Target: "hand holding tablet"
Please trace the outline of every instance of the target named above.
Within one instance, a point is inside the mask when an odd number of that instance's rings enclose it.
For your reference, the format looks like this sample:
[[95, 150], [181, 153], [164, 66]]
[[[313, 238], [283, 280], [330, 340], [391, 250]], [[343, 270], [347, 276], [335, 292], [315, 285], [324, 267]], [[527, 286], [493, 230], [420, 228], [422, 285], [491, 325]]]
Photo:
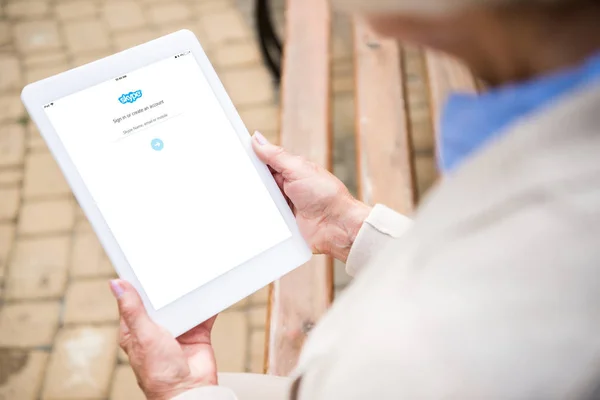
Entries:
[[292, 213], [269, 171], [253, 152], [249, 135], [196, 38], [190, 31], [181, 31], [27, 86], [23, 91], [22, 98], [32, 118], [40, 130], [121, 278], [131, 283], [139, 293], [151, 318], [177, 336], [307, 261], [312, 253], [301, 236]]

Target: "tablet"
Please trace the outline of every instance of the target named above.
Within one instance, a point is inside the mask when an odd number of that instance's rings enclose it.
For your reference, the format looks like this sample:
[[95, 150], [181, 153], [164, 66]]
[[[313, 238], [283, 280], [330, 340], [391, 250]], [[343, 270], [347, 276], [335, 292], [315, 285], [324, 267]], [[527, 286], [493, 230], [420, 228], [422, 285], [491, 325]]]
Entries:
[[100, 60], [26, 86], [21, 97], [31, 117], [39, 129], [120, 277], [138, 289], [151, 318], [177, 336], [181, 334], [306, 262], [312, 254], [297, 227], [293, 214], [268, 169], [253, 153], [249, 134], [194, 34], [185, 29]]

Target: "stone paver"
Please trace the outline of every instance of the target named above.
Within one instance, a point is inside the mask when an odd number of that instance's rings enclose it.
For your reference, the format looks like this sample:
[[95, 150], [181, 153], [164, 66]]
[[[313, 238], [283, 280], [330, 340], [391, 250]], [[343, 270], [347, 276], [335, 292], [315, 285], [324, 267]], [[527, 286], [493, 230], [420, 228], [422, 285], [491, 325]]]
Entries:
[[80, 66], [109, 56], [112, 52], [108, 49], [98, 50], [91, 52], [87, 52], [83, 54], [77, 54], [73, 56], [71, 66], [74, 67]]
[[258, 330], [252, 332], [250, 340], [250, 372], [257, 373], [263, 373], [264, 371], [265, 342], [265, 330]]
[[333, 110], [333, 123], [339, 135], [343, 135], [345, 137], [353, 138], [355, 129], [355, 123], [353, 118], [355, 101], [354, 103], [354, 95], [350, 92], [349, 94], [337, 96], [334, 98], [332, 106]]
[[229, 309], [230, 310], [240, 309], [246, 307], [249, 303], [249, 298], [244, 298], [231, 306]]
[[11, 39], [11, 37], [10, 28], [8, 23], [4, 21], [0, 21], [0, 46], [6, 45], [6, 44], [10, 43]]
[[0, 126], [0, 167], [7, 166], [12, 166], [22, 164], [23, 162], [25, 151], [25, 130], [21, 125], [14, 123], [10, 123], [1, 125]]
[[21, 235], [36, 234], [44, 234], [66, 232], [72, 230], [75, 220], [73, 208], [73, 201], [69, 198], [62, 199], [41, 201], [28, 201], [23, 204], [21, 208], [21, 213], [19, 221], [18, 230]]
[[228, 8], [224, 10], [213, 13], [200, 14], [200, 20], [204, 27], [208, 40], [213, 44], [221, 44], [233, 41], [244, 40], [251, 36], [250, 29], [239, 13], [233, 8]]
[[428, 84], [424, 78], [426, 66], [420, 49], [410, 47], [404, 49], [404, 63], [406, 70], [406, 78], [407, 93], [409, 94], [408, 109], [408, 116], [411, 126], [411, 138], [412, 144], [416, 153], [432, 153], [435, 147], [433, 129], [433, 125], [430, 116], [429, 103]]
[[261, 61], [259, 50], [257, 44], [252, 41], [242, 41], [224, 44], [215, 48], [214, 56], [212, 62], [218, 64], [221, 68], [230, 67], [237, 67], [249, 65], [258, 65]]
[[28, 156], [25, 167], [24, 195], [25, 199], [53, 195], [65, 195], [71, 192], [63, 175], [51, 154], [47, 153], [35, 153]]
[[100, 243], [95, 234], [82, 232], [75, 235], [73, 244], [71, 261], [70, 276], [78, 278], [103, 277], [113, 277], [115, 274], [114, 270], [105, 255]]
[[203, 25], [199, 23], [193, 23], [186, 28], [191, 30], [195, 35], [201, 44], [205, 52], [209, 55], [209, 59], [210, 59], [212, 63], [212, 57], [210, 57], [210, 51], [213, 50], [210, 40], [209, 40], [205, 29]]
[[5, 8], [5, 12], [8, 18], [24, 18], [39, 17], [48, 14], [49, 10], [49, 1], [37, 1], [33, 0], [27, 1], [13, 0], [9, 1]]
[[108, 279], [96, 279], [92, 280], [75, 281], [70, 284], [65, 295], [64, 324], [90, 323], [111, 322], [118, 322], [118, 312], [116, 303], [109, 289]]
[[76, 202], [75, 207], [75, 212], [76, 218], [77, 220], [82, 219], [86, 219], [85, 213], [81, 207], [78, 202]]
[[108, 397], [117, 351], [117, 327], [98, 327], [82, 326], [75, 328], [64, 328], [59, 331], [50, 360], [45, 380], [42, 398], [43, 400], [74, 399], [102, 399]]
[[260, 328], [264, 328], [266, 323], [267, 313], [267, 306], [257, 306], [249, 309], [249, 320], [251, 329]]
[[100, 263], [98, 267], [99, 272], [100, 271], [106, 271], [111, 270], [110, 277], [107, 273], [106, 277], [112, 278], [116, 277], [116, 273], [112, 264], [112, 263], [106, 254], [102, 253], [101, 257], [100, 258]]
[[93, 229], [90, 224], [88, 220], [85, 218], [81, 218], [76, 220], [75, 231], [77, 233], [93, 233]]
[[55, 13], [58, 19], [63, 21], [74, 20], [82, 18], [91, 17], [95, 15], [97, 11], [97, 2], [93, 1], [88, 1], [74, 0], [72, 1], [62, 1], [57, 4], [55, 8]]
[[47, 150], [47, 146], [43, 138], [34, 123], [29, 123], [27, 131], [27, 148], [31, 151], [36, 151]]
[[90, 19], [88, 20], [77, 20], [73, 22], [69, 22], [65, 24], [64, 29], [67, 45], [72, 53], [81, 53], [105, 49], [111, 46], [110, 45], [107, 29], [103, 23], [94, 19]]
[[13, 90], [17, 90], [22, 87], [21, 76], [21, 71], [18, 58], [14, 55], [0, 54], [0, 71], [2, 71], [2, 74], [0, 74], [0, 91]]
[[272, 82], [271, 78], [265, 69], [260, 66], [255, 66], [242, 69], [227, 70], [222, 72], [220, 76], [222, 82], [230, 96], [235, 99], [234, 103], [239, 107], [261, 104], [272, 104], [274, 100], [274, 96], [272, 88]]
[[156, 37], [157, 37], [173, 33], [182, 29], [189, 29], [193, 24], [193, 22], [189, 22], [180, 22], [168, 23], [164, 25], [157, 25], [155, 29]]
[[190, 10], [184, 2], [171, 1], [167, 3], [168, 2], [157, 3], [148, 7], [148, 13], [150, 21], [154, 24], [159, 25], [170, 24], [174, 22], [179, 22], [188, 20], [190, 16]]
[[[413, 123], [413, 128], [411, 131], [411, 136], [412, 142], [414, 147], [417, 152], [427, 152], [431, 153], [435, 146], [434, 141], [433, 130], [433, 126], [431, 122], [426, 120], [426, 121], [421, 120]], [[409, 118], [416, 120], [422, 118], [417, 114], [421, 113], [417, 110], [413, 111], [409, 110]]]
[[415, 158], [416, 180], [418, 192], [420, 196], [423, 196], [427, 191], [435, 182], [438, 176], [438, 171], [436, 166], [436, 162], [432, 154], [431, 156], [418, 156]]
[[122, 364], [128, 364], [129, 362], [129, 360], [127, 355], [120, 347], [118, 350], [118, 354], [117, 359], [118, 357], [118, 362]]
[[134, 31], [128, 32], [130, 31], [116, 34], [114, 38], [116, 46], [118, 50], [124, 50], [139, 44], [141, 44], [154, 39], [160, 35], [154, 33], [153, 31], [148, 28], [141, 28]]
[[110, 396], [111, 400], [145, 400], [146, 398], [139, 387], [135, 376], [131, 368], [127, 364], [122, 366], [118, 366], [115, 372]]
[[66, 63], [60, 63], [62, 64], [50, 65], [46, 65], [34, 67], [27, 69], [25, 76], [26, 79], [26, 83], [30, 83], [35, 82], [60, 73], [65, 71], [69, 69], [68, 64]]
[[269, 290], [269, 286], [266, 286], [249, 296], [250, 301], [252, 305], [266, 305], [268, 301]]
[[144, 16], [144, 12], [138, 2], [132, 1], [121, 1], [117, 2], [106, 2], [103, 9], [103, 16], [110, 29], [114, 31], [125, 30], [130, 30], [142, 27], [144, 26], [146, 22]]
[[3, 280], [5, 273], [6, 266], [8, 262], [8, 257], [12, 248], [14, 240], [16, 227], [11, 223], [1, 223], [0, 226], [0, 282]]
[[0, 189], [0, 221], [7, 220], [11, 220], [15, 219], [19, 210], [20, 194], [20, 188], [8, 188], [6, 189]]
[[241, 118], [251, 134], [256, 130], [257, 130], [264, 134], [267, 134], [278, 130], [279, 114], [279, 110], [276, 106], [269, 104], [253, 108], [243, 109], [239, 111]]
[[41, 351], [35, 351], [29, 352], [22, 350], [4, 348], [0, 350], [0, 383], [0, 399], [13, 400], [37, 400], [39, 391], [40, 391], [48, 358], [48, 354]]
[[17, 48], [21, 53], [26, 54], [30, 52], [54, 50], [59, 49], [61, 44], [57, 21], [49, 20], [43, 20], [41, 21], [34, 21], [20, 22], [15, 24], [14, 29], [15, 44]]
[[213, 328], [212, 341], [215, 351], [217, 361], [217, 365], [220, 372], [230, 372], [243, 371], [245, 367], [247, 343], [247, 326], [245, 313], [240, 311], [224, 312], [218, 317]]
[[355, 89], [355, 83], [353, 74], [346, 74], [344, 75], [338, 75], [333, 78], [332, 84], [332, 88], [334, 95], [343, 94], [353, 93]]
[[[346, 38], [339, 35], [334, 35], [332, 41], [331, 57], [332, 61], [336, 62], [341, 61], [351, 61], [353, 57], [352, 48], [353, 43]], [[348, 29], [352, 29], [350, 26]]]
[[11, 122], [24, 117], [25, 112], [24, 107], [22, 103], [18, 94], [11, 94], [1, 95], [0, 93], [0, 123], [9, 121]]
[[193, 7], [197, 15], [209, 15], [215, 12], [219, 12], [226, 11], [233, 9], [235, 6], [232, 0], [221, 0], [215, 1], [209, 0], [207, 1], [197, 1], [191, 2], [191, 7]]
[[5, 347], [28, 347], [51, 346], [59, 321], [60, 305], [58, 301], [32, 302], [5, 304], [0, 311], [0, 348]]
[[23, 179], [23, 172], [22, 168], [12, 168], [0, 170], [0, 188], [20, 186]]
[[46, 53], [36, 53], [24, 55], [23, 62], [24, 67], [28, 68], [41, 67], [45, 67], [57, 65], [65, 65], [67, 62], [67, 56], [65, 52], [61, 50], [59, 50]]
[[68, 235], [43, 238], [33, 238], [17, 240], [8, 268], [6, 276], [6, 299], [24, 299], [57, 298], [64, 293], [67, 277], [68, 256], [71, 242]]

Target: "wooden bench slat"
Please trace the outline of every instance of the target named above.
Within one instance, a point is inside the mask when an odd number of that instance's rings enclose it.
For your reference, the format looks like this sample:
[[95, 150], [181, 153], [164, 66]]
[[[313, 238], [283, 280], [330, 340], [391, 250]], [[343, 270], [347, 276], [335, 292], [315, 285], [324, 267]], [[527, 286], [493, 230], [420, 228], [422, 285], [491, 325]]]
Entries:
[[[281, 118], [280, 143], [290, 152], [301, 155], [316, 163], [331, 168], [332, 158], [330, 120], [330, 70], [329, 59], [331, 26], [328, 0], [288, 0], [286, 15], [286, 42], [284, 51], [281, 99]], [[267, 373], [274, 375], [287, 376], [295, 366], [307, 333], [325, 312], [331, 303], [333, 294], [332, 259], [317, 255], [308, 263], [277, 281], [271, 286], [269, 304], [269, 323], [267, 337]]]
[[414, 185], [411, 162], [411, 150], [406, 105], [404, 94], [404, 81], [401, 68], [401, 51], [396, 41], [379, 37], [364, 21], [357, 17], [354, 22], [355, 65], [356, 71], [357, 165], [360, 197], [368, 204], [382, 203], [402, 213], [411, 214], [415, 204]]

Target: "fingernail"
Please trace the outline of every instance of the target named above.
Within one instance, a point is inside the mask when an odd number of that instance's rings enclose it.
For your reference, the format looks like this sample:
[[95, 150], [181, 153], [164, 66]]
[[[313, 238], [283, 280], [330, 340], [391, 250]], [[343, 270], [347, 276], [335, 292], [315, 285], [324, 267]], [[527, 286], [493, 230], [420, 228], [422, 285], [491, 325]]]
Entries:
[[110, 283], [111, 290], [113, 294], [117, 299], [121, 297], [124, 292], [123, 288], [122, 288], [117, 280], [111, 280]]
[[256, 131], [255, 131], [253, 136], [258, 143], [258, 144], [263, 145], [270, 143], [268, 141], [260, 132]]

